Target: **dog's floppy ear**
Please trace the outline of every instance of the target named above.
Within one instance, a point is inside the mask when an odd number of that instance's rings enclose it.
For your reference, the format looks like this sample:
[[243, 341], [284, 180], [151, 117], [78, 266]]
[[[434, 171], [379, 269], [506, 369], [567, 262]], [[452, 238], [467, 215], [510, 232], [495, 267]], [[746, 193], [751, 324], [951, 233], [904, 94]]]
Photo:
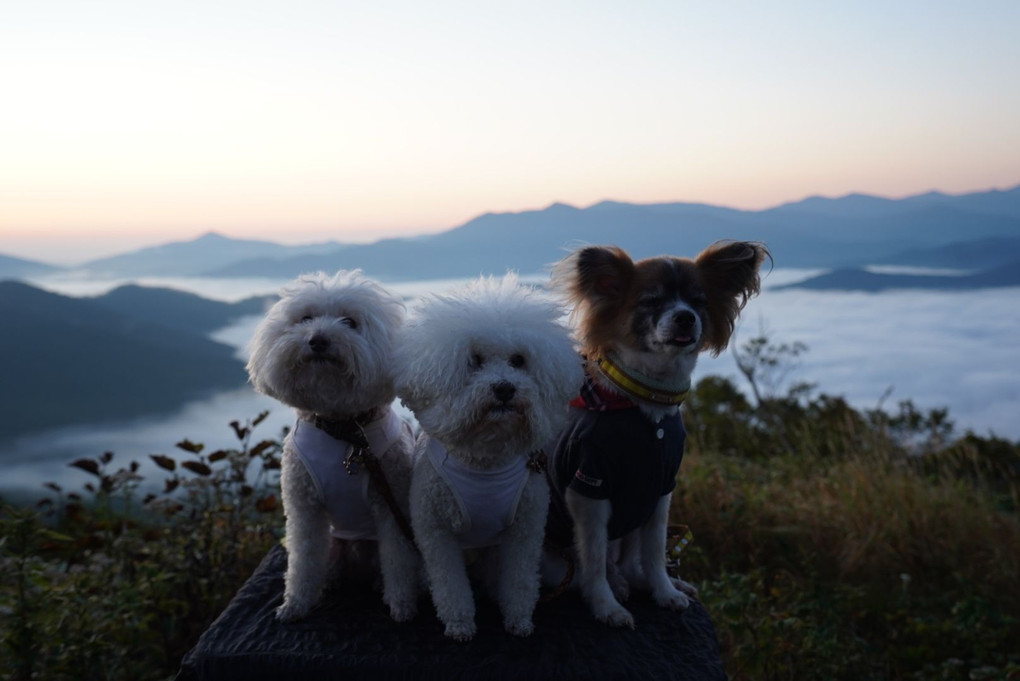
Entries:
[[576, 302], [586, 301], [593, 304], [617, 299], [628, 290], [635, 272], [634, 263], [625, 251], [615, 246], [593, 246], [579, 249], [559, 263], [554, 271], [554, 277], [569, 296]]
[[757, 242], [735, 242], [719, 241], [704, 249], [695, 259], [708, 299], [709, 330], [704, 339], [705, 348], [717, 354], [726, 347], [732, 334], [737, 317], [749, 299], [760, 291], [759, 269], [765, 258], [771, 259], [771, 255], [765, 245]]
[[256, 391], [274, 399], [279, 399], [264, 377], [260, 362], [264, 361], [264, 358], [256, 357], [254, 352], [246, 365], [249, 376], [249, 381]]
[[592, 246], [579, 249], [562, 260], [552, 269], [552, 287], [558, 289], [574, 306], [570, 316], [578, 323], [578, 337], [585, 349], [593, 351], [605, 344], [607, 340], [617, 333], [617, 326], [614, 322], [619, 312], [626, 305], [636, 272], [635, 264], [624, 250], [615, 246]]

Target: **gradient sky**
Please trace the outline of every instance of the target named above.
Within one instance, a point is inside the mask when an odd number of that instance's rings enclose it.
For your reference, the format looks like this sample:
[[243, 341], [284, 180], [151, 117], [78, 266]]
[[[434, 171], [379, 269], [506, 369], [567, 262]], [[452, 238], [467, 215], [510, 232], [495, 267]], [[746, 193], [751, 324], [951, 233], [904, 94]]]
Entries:
[[541, 208], [555, 200], [583, 206], [608, 198], [630, 202], [695, 201], [759, 209], [814, 194], [836, 196], [856, 191], [896, 197], [936, 189], [956, 193], [1020, 184], [1020, 2], [685, 2], [681, 0], [634, 2], [389, 2], [218, 0], [129, 1], [33, 0], [3, 4], [0, 17], [0, 252], [64, 263], [151, 243], [188, 238], [213, 229], [232, 236], [292, 242], [331, 239], [357, 241], [450, 228], [483, 212]]

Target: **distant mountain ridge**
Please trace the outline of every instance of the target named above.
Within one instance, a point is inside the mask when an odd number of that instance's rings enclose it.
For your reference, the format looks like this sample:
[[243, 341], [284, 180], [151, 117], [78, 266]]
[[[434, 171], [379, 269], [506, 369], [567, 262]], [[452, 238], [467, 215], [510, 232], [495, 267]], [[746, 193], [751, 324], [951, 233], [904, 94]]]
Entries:
[[774, 290], [797, 289], [878, 292], [895, 289], [922, 289], [948, 291], [1003, 287], [1020, 287], [1020, 258], [1002, 265], [971, 274], [961, 275], [940, 275], [875, 272], [857, 268], [841, 268], [798, 282], [775, 287]]
[[41, 262], [0, 254], [0, 279], [5, 278], [15, 278], [35, 276], [48, 274], [59, 271], [63, 268]]
[[116, 256], [92, 260], [77, 268], [101, 275], [114, 276], [196, 276], [237, 261], [268, 256], [283, 257], [312, 252], [322, 249], [334, 251], [343, 249], [343, 245], [338, 242], [292, 246], [287, 246], [267, 241], [231, 239], [215, 232], [209, 232], [191, 241], [177, 242], [145, 248]]
[[1014, 237], [993, 237], [953, 243], [943, 246], [925, 249], [920, 249], [892, 254], [884, 258], [875, 259], [874, 265], [894, 265], [947, 268], [969, 270], [980, 270], [1001, 266], [1020, 259], [1020, 236]]
[[133, 285], [123, 285], [105, 294], [91, 299], [105, 308], [144, 322], [166, 326], [183, 331], [203, 335], [210, 333], [243, 316], [262, 315], [275, 300], [277, 296], [258, 296], [231, 303], [208, 299], [191, 293], [177, 290]]
[[390, 279], [416, 279], [501, 273], [508, 269], [537, 273], [563, 256], [570, 247], [583, 243], [616, 243], [638, 257], [667, 253], [691, 255], [717, 239], [744, 239], [765, 241], [781, 267], [828, 267], [871, 264], [893, 254], [940, 247], [954, 242], [999, 237], [1020, 237], [1020, 187], [1004, 192], [995, 191], [957, 197], [934, 193], [899, 200], [853, 195], [839, 199], [811, 199], [763, 211], [745, 211], [709, 205], [684, 203], [637, 205], [606, 201], [584, 209], [556, 203], [543, 210], [482, 215], [452, 230], [416, 239], [395, 239], [348, 247], [342, 251], [292, 257], [243, 261], [208, 273], [213, 276], [261, 276], [289, 277], [305, 271], [360, 267], [370, 275]]
[[[92, 275], [134, 276], [138, 275], [289, 278], [305, 272], [360, 268], [373, 277], [394, 281], [499, 274], [511, 269], [526, 273], [540, 273], [577, 244], [612, 243], [624, 247], [637, 258], [664, 253], [692, 255], [719, 238], [763, 241], [771, 248], [777, 267], [858, 267], [878, 263], [945, 266], [947, 253], [938, 251], [954, 245], [994, 257], [993, 239], [1020, 239], [1020, 186], [1009, 189], [954, 195], [932, 192], [896, 199], [854, 193], [838, 198], [814, 197], [756, 212], [698, 203], [633, 204], [607, 200], [582, 209], [556, 202], [544, 209], [507, 213], [486, 213], [442, 233], [406, 238], [390, 238], [367, 244], [324, 243], [290, 247], [263, 241], [235, 240], [211, 233], [194, 240], [157, 246], [87, 263], [85, 270]], [[989, 266], [991, 258], [972, 258], [981, 266]]]
[[[126, 291], [99, 299], [69, 298], [14, 281], [1, 281], [0, 286], [0, 316], [5, 320], [5, 332], [0, 335], [0, 373], [4, 378], [4, 390], [0, 392], [0, 440], [51, 427], [127, 420], [144, 415], [163, 413], [218, 390], [238, 388], [246, 384], [245, 368], [232, 347], [207, 339], [197, 325], [182, 325], [169, 321], [175, 315], [163, 314], [163, 324], [152, 319], [168, 309], [167, 296], [160, 292]], [[135, 314], [122, 305], [126, 296], [135, 296], [143, 313]], [[176, 300], [178, 314], [186, 316], [186, 303]], [[225, 319], [234, 312], [221, 308]]]

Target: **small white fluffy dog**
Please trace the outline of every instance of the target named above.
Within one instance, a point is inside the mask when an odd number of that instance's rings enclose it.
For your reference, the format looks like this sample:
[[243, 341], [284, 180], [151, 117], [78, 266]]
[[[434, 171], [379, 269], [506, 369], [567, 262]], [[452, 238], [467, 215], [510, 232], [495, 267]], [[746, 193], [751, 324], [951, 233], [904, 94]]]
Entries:
[[417, 441], [410, 497], [413, 530], [424, 561], [434, 605], [448, 637], [465, 642], [475, 636], [475, 606], [463, 550], [483, 547], [484, 580], [492, 589], [509, 633], [525, 637], [533, 631], [532, 615], [539, 595], [539, 564], [549, 498], [548, 483], [538, 464], [540, 447], [564, 424], [567, 400], [581, 379], [581, 368], [567, 330], [559, 321], [563, 311], [549, 298], [518, 283], [513, 274], [500, 279], [481, 279], [456, 292], [424, 299], [403, 332], [397, 352], [398, 395], [415, 414], [424, 431]]
[[297, 423], [284, 441], [281, 476], [288, 554], [284, 600], [276, 615], [284, 623], [304, 617], [317, 601], [330, 572], [333, 538], [340, 540], [340, 552], [356, 556], [365, 541], [376, 540], [383, 583], [383, 599], [396, 621], [412, 619], [417, 609], [420, 563], [412, 542], [405, 536], [363, 464], [348, 459], [363, 435], [405, 512], [410, 481], [413, 440], [410, 427], [390, 409], [395, 396], [392, 368], [392, 345], [406, 315], [402, 301], [356, 271], [342, 271], [331, 277], [321, 273], [302, 276], [282, 290], [280, 300], [270, 309], [256, 331], [247, 368], [255, 389], [297, 409]]

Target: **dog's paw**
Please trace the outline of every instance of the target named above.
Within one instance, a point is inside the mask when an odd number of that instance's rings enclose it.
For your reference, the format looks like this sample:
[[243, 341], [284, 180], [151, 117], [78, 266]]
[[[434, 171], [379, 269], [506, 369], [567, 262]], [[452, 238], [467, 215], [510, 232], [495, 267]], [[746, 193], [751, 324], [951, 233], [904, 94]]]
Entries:
[[595, 618], [599, 621], [605, 624], [613, 627], [635, 629], [635, 622], [631, 613], [621, 606], [617, 606], [594, 612]]
[[290, 623], [298, 620], [304, 617], [308, 612], [309, 608], [304, 606], [297, 605], [292, 601], [286, 601], [275, 610], [277, 620], [283, 623]]
[[690, 597], [696, 597], [698, 593], [698, 589], [691, 584], [679, 578], [672, 578], [671, 580], [674, 587]]
[[661, 607], [673, 610], [685, 610], [690, 606], [690, 601], [687, 595], [671, 586], [670, 588], [653, 594], [653, 598], [657, 605]]
[[391, 616], [394, 621], [400, 623], [407, 622], [413, 619], [417, 613], [417, 603], [414, 601], [396, 601], [388, 603]]
[[528, 637], [534, 632], [534, 625], [530, 618], [525, 617], [512, 619], [508, 618], [504, 620], [504, 626], [507, 633], [520, 637]]
[[444, 634], [447, 637], [462, 642], [470, 641], [474, 636], [476, 632], [476, 627], [473, 621], [463, 621], [461, 622], [450, 622], [446, 624]]

